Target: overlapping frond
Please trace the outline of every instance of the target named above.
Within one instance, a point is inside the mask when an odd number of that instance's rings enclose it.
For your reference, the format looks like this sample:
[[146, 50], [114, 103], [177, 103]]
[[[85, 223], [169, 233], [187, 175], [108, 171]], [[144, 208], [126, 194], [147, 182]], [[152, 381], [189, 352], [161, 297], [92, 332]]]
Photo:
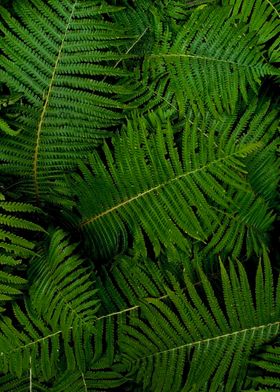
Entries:
[[223, 290], [223, 296], [216, 296], [215, 291], [202, 271], [200, 271], [202, 282], [203, 292], [198, 291], [186, 275], [185, 280], [185, 292], [176, 284], [173, 290], [168, 290], [168, 299], [165, 303], [156, 299], [147, 299], [146, 304], [141, 305], [141, 318], [131, 318], [129, 326], [124, 326], [120, 344], [122, 355], [122, 360], [128, 372], [128, 377], [143, 385], [143, 390], [162, 391], [218, 391], [224, 386], [222, 390], [231, 391], [242, 390], [251, 353], [258, 350], [263, 343], [274, 338], [279, 333], [280, 323], [280, 316], [278, 303], [280, 279], [277, 286], [274, 290], [271, 267], [266, 255], [260, 264], [256, 276], [255, 295], [250, 287], [244, 268], [239, 262], [235, 266], [232, 262], [228, 273], [221, 263], [221, 274]]
[[151, 97], [161, 100], [164, 106], [166, 101], [171, 106], [175, 106], [182, 117], [187, 109], [190, 105], [195, 109], [203, 112], [209, 110], [216, 115], [224, 111], [233, 112], [241, 95], [248, 102], [248, 91], [251, 87], [256, 93], [264, 76], [279, 74], [278, 70], [270, 65], [264, 55], [262, 46], [255, 31], [249, 31], [248, 26], [234, 17], [229, 17], [229, 9], [217, 7], [208, 7], [197, 12], [193, 12], [190, 18], [181, 29], [177, 32], [173, 25], [165, 25], [158, 23], [157, 27], [161, 33], [154, 42], [154, 46], [150, 51], [146, 50], [139, 74], [138, 79], [143, 88], [137, 85], [135, 97], [131, 96], [134, 103], [149, 109]]
[[37, 214], [41, 211], [32, 205], [5, 200], [4, 195], [0, 193], [0, 263], [1, 267], [0, 276], [0, 312], [4, 310], [5, 303], [13, 299], [20, 294], [27, 281], [22, 275], [18, 274], [18, 269], [25, 269], [26, 267], [22, 262], [34, 254], [33, 250], [34, 246], [34, 242], [30, 238], [30, 233], [39, 233], [44, 230], [37, 224], [31, 221], [32, 214]]
[[82, 372], [65, 372], [60, 378], [54, 385], [51, 390], [53, 392], [62, 392], [69, 391], [73, 392], [90, 391], [94, 392], [111, 390], [116, 388], [116, 390], [126, 382], [126, 379], [121, 375], [106, 366], [106, 359], [105, 363], [101, 361], [98, 366], [97, 364], [92, 368], [84, 373]]
[[250, 362], [251, 366], [250, 372], [248, 376], [248, 383], [250, 387], [244, 389], [244, 391], [254, 391], [265, 390], [273, 392], [274, 391], [278, 391], [280, 387], [280, 348], [279, 341], [274, 343], [264, 346], [260, 352], [256, 354]]
[[267, 0], [248, 0], [245, 2], [237, 0], [222, 0], [223, 4], [231, 6], [230, 13], [236, 17], [240, 18], [243, 22], [247, 24], [250, 31], [254, 31], [258, 33], [260, 43], [264, 43], [270, 40], [270, 46], [272, 46], [280, 33], [280, 15], [279, 8], [277, 11], [277, 7], [276, 3], [279, 1]]
[[115, 96], [126, 92], [113, 81], [120, 77], [129, 73], [114, 65], [119, 58], [117, 49], [122, 46], [126, 39], [122, 31], [114, 23], [100, 19], [100, 15], [107, 14], [117, 11], [119, 7], [114, 7], [98, 2], [90, 4], [76, 0], [48, 1], [19, 0], [14, 2], [13, 16], [5, 8], [1, 8], [1, 49], [3, 53], [0, 60], [0, 65], [5, 83], [14, 91], [23, 93], [26, 103], [21, 109], [21, 120], [25, 128], [16, 141], [8, 137], [1, 139], [1, 151], [0, 158], [7, 163], [0, 169], [26, 177], [25, 192], [29, 192], [38, 198], [46, 189], [48, 181], [59, 176], [63, 171], [72, 167], [78, 158], [84, 158], [105, 135], [110, 135], [109, 128], [118, 123], [122, 116], [121, 112], [124, 105], [118, 102]]
[[[80, 165], [81, 175], [75, 175], [70, 183], [73, 195], [78, 200], [77, 207], [79, 214], [76, 218], [72, 212], [68, 217], [73, 224], [81, 230], [90, 248], [94, 251], [94, 255], [106, 258], [115, 252], [126, 248], [129, 240], [128, 232], [133, 237], [141, 232], [147, 235], [156, 255], [160, 253], [161, 248], [175, 246], [182, 249], [190, 249], [193, 240], [203, 243], [211, 238], [211, 246], [224, 238], [226, 252], [232, 251], [236, 247], [236, 256], [245, 240], [251, 241], [251, 229], [258, 240], [248, 247], [257, 252], [263, 235], [269, 227], [273, 219], [268, 207], [262, 199], [258, 200], [246, 178], [246, 168], [242, 159], [259, 148], [265, 129], [269, 128], [268, 122], [261, 129], [256, 128], [258, 121], [249, 109], [239, 122], [235, 123], [235, 117], [224, 117], [223, 121], [217, 121], [210, 116], [206, 118], [196, 116], [194, 120], [186, 123], [181, 142], [177, 145], [170, 125], [163, 125], [152, 115], [151, 125], [143, 118], [135, 118], [114, 142], [114, 154], [105, 143], [104, 150], [105, 161], [97, 154], [91, 156], [89, 169], [85, 164]], [[272, 113], [271, 123], [276, 115]], [[148, 132], [151, 126], [154, 132]], [[248, 127], [250, 132], [244, 133]]]
[[98, 316], [95, 323], [96, 333], [94, 336], [94, 354], [93, 363], [100, 360], [104, 354], [107, 359], [108, 364], [112, 366], [118, 351], [118, 343], [120, 336], [120, 330], [123, 325], [128, 323], [131, 315], [139, 315], [141, 302], [144, 298], [151, 297], [162, 298], [166, 297], [165, 285], [168, 281], [168, 277], [163, 274], [158, 267], [149, 260], [142, 259], [139, 263], [133, 264], [133, 259], [125, 256], [121, 256], [113, 269], [109, 272], [104, 269], [101, 274], [97, 277], [96, 284], [101, 304]]
[[79, 341], [83, 341], [84, 334], [93, 333], [94, 329], [94, 323], [99, 302], [96, 295], [97, 290], [93, 287], [93, 277], [90, 272], [83, 265], [83, 261], [78, 254], [75, 253], [76, 245], [69, 243], [67, 235], [60, 230], [56, 230], [51, 236], [49, 243], [45, 243], [46, 249], [42, 249], [41, 256], [34, 258], [29, 271], [29, 278], [33, 283], [30, 289], [30, 297], [33, 309], [47, 322], [55, 329], [60, 328], [64, 336], [69, 335], [69, 329], [72, 329], [73, 336]]

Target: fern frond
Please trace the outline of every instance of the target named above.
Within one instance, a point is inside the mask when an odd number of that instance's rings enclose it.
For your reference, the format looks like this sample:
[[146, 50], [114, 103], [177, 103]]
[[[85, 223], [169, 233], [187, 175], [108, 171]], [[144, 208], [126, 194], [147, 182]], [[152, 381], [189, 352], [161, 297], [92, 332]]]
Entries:
[[42, 256], [33, 258], [29, 271], [29, 279], [32, 283], [30, 290], [30, 297], [33, 309], [54, 329], [61, 328], [63, 336], [68, 336], [70, 327], [73, 334], [79, 341], [83, 341], [84, 335], [94, 331], [93, 325], [95, 320], [99, 302], [96, 295], [97, 290], [93, 288], [93, 282], [90, 278], [91, 274], [83, 266], [83, 260], [75, 253], [76, 245], [70, 244], [68, 240], [67, 235], [60, 230], [57, 230], [51, 235], [50, 242], [45, 244], [46, 248], [42, 252]]
[[5, 315], [0, 321], [0, 372], [5, 373], [9, 373], [17, 377], [21, 377], [25, 372], [30, 370], [30, 362], [33, 375], [35, 379], [49, 380], [59, 373], [62, 369], [72, 371], [78, 369], [83, 372], [92, 359], [93, 355], [90, 345], [91, 332], [84, 331], [82, 340], [80, 340], [82, 332], [77, 333], [70, 327], [66, 335], [63, 320], [57, 328], [52, 328], [48, 323], [43, 321], [34, 311], [31, 304], [27, 302], [23, 308], [17, 303], [13, 303], [13, 320]]
[[96, 285], [101, 303], [100, 310], [95, 324], [96, 332], [94, 336], [94, 353], [93, 364], [100, 360], [104, 354], [107, 359], [108, 365], [112, 365], [116, 355], [117, 345], [120, 335], [120, 327], [128, 322], [129, 318], [132, 314], [138, 315], [140, 310], [141, 301], [145, 298], [149, 297], [162, 298], [166, 297], [165, 286], [169, 280], [167, 274], [162, 273], [158, 267], [149, 260], [142, 259], [140, 263], [133, 264], [133, 258], [122, 256], [115, 261], [113, 269], [109, 272], [104, 269], [98, 276], [96, 280]]
[[124, 325], [120, 343], [122, 355], [122, 362], [126, 365], [127, 377], [132, 378], [137, 382], [141, 382], [144, 390], [162, 391], [219, 391], [224, 383], [226, 391], [233, 391], [242, 390], [251, 352], [257, 351], [264, 342], [272, 339], [279, 334], [280, 326], [280, 315], [274, 288], [271, 279], [271, 267], [267, 256], [257, 271], [256, 288], [256, 297], [252, 292], [243, 266], [239, 263], [235, 266], [231, 264], [229, 274], [221, 263], [221, 274], [223, 289], [223, 298], [216, 296], [215, 291], [202, 271], [200, 271], [204, 293], [198, 291], [185, 275], [186, 294], [176, 284], [173, 290], [168, 290], [168, 301], [164, 302], [149, 298], [141, 307], [141, 318], [131, 318], [129, 327]]
[[178, 109], [181, 117], [185, 115], [186, 109], [190, 105], [196, 110], [204, 112], [209, 110], [216, 116], [224, 111], [231, 113], [235, 110], [240, 95], [248, 102], [248, 92], [250, 88], [257, 92], [263, 77], [269, 75], [279, 75], [278, 70], [271, 65], [264, 59], [262, 46], [258, 43], [258, 38], [255, 32], [248, 31], [248, 26], [241, 23], [237, 25], [235, 17], [228, 17], [228, 8], [212, 7], [206, 7], [208, 9], [193, 13], [187, 23], [177, 32], [168, 25], [162, 31], [162, 35], [156, 40], [151, 51], [146, 51], [139, 75], [139, 81], [143, 86], [142, 91], [137, 87], [134, 104], [138, 105], [145, 104], [149, 108], [149, 101], [152, 93]]
[[34, 380], [32, 373], [29, 372], [19, 378], [14, 376], [9, 375], [3, 376], [0, 377], [0, 388], [1, 392], [24, 392], [28, 391], [37, 392], [45, 392], [49, 391], [49, 387], [44, 387], [38, 380]]
[[14, 2], [13, 16], [5, 8], [1, 8], [1, 48], [3, 52], [0, 62], [6, 84], [14, 91], [22, 92], [27, 103], [21, 107], [21, 120], [24, 125], [24, 131], [18, 136], [17, 141], [8, 137], [1, 139], [1, 151], [0, 158], [6, 162], [1, 169], [6, 172], [26, 177], [25, 191], [39, 198], [41, 193], [47, 192], [47, 182], [58, 177], [63, 171], [73, 167], [77, 159], [85, 157], [103, 137], [111, 134], [106, 130], [118, 123], [123, 116], [121, 112], [124, 106], [115, 99], [116, 94], [124, 93], [122, 87], [108, 81], [102, 81], [103, 76], [113, 80], [129, 73], [113, 65], [118, 58], [117, 49], [127, 40], [122, 31], [112, 22], [100, 19], [100, 15], [113, 12], [119, 8], [105, 5], [92, 5], [74, 0], [63, 0], [58, 5], [57, 1], [52, 0], [47, 3], [43, 1], [22, 0]]
[[[252, 132], [254, 120], [251, 113], [245, 113], [239, 124], [235, 124], [235, 117], [225, 117], [223, 122], [218, 122], [212, 118], [195, 117], [193, 124], [186, 123], [181, 145], [176, 146], [171, 126], [162, 127], [159, 121], [153, 121], [152, 126], [156, 133], [148, 133], [150, 126], [144, 118], [136, 118], [128, 124], [126, 129], [114, 142], [114, 155], [106, 144], [103, 149], [106, 162], [97, 154], [91, 156], [89, 169], [84, 163], [80, 165], [81, 175], [74, 175], [69, 188], [74, 190], [71, 199], [77, 200], [78, 217], [71, 213], [66, 215], [70, 222], [81, 230], [89, 246], [97, 257], [105, 258], [120, 250], [126, 249], [129, 240], [128, 233], [133, 237], [141, 232], [146, 233], [157, 256], [163, 248], [176, 246], [184, 250], [190, 250], [193, 240], [198, 240], [202, 244], [212, 237], [221, 240], [221, 235], [226, 236], [227, 225], [232, 225], [230, 236], [236, 235], [227, 250], [232, 250], [241, 226], [243, 234], [241, 243], [249, 233], [245, 225], [251, 226], [252, 221], [257, 226], [256, 235], [259, 239], [258, 243], [262, 242], [262, 233], [267, 230], [273, 218], [266, 211], [265, 203], [255, 200], [245, 176], [246, 172], [242, 159], [259, 148], [263, 130]], [[251, 217], [245, 218], [242, 206], [249, 212], [253, 203], [264, 206], [264, 210], [253, 212]], [[252, 127], [249, 134], [244, 134], [244, 128], [250, 120]], [[225, 218], [229, 223], [222, 227]]]
[[276, 6], [273, 4], [273, 0], [272, 1], [268, 0], [248, 0], [245, 2], [241, 2], [238, 0], [223, 0], [223, 5], [230, 5], [232, 8], [230, 12], [234, 16], [239, 18], [243, 21], [248, 25], [250, 31], [256, 31], [259, 37], [259, 42], [264, 43], [268, 41], [272, 44], [279, 35], [280, 31], [280, 13]]
[[15, 202], [10, 202], [5, 200], [4, 195], [0, 193], [0, 263], [1, 267], [0, 276], [0, 311], [3, 311], [6, 302], [12, 300], [21, 293], [21, 290], [25, 285], [27, 281], [24, 277], [18, 275], [17, 270], [25, 265], [22, 262], [33, 255], [34, 242], [30, 238], [30, 232], [36, 232], [40, 233], [44, 230], [38, 225], [29, 220], [33, 214], [37, 214], [41, 211], [32, 205]]

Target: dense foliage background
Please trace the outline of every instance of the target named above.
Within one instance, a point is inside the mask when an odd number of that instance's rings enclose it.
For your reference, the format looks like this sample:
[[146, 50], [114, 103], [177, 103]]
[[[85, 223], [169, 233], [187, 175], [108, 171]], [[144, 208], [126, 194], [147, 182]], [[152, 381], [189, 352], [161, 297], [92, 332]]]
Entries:
[[0, 211], [0, 391], [167, 391], [278, 391], [280, 384], [279, 119], [279, 87], [280, 5], [279, 0], [121, 0], [117, 1], [81, 0], [1, 0], [0, 35]]

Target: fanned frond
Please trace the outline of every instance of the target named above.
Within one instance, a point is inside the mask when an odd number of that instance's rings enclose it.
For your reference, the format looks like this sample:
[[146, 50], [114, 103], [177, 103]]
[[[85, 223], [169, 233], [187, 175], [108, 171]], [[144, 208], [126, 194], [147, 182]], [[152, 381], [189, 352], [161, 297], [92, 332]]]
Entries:
[[[72, 199], [77, 197], [77, 208], [80, 216], [75, 217], [72, 212], [66, 217], [82, 231], [88, 245], [96, 257], [100, 256], [106, 258], [119, 250], [126, 249], [129, 239], [128, 232], [133, 237], [141, 232], [146, 234], [153, 247], [154, 252], [157, 256], [162, 248], [175, 246], [181, 249], [190, 250], [193, 240], [198, 240], [202, 244], [211, 238], [211, 244], [220, 241], [223, 237], [226, 244], [225, 252], [233, 251], [236, 245], [236, 256], [239, 252], [244, 240], [253, 241], [253, 245], [248, 245], [248, 254], [253, 250], [257, 252], [263, 240], [261, 233], [265, 233], [270, 226], [273, 219], [264, 201], [255, 197], [250, 185], [246, 180], [246, 170], [242, 158], [259, 149], [265, 130], [274, 129], [275, 114], [271, 113], [271, 120], [257, 130], [257, 122], [251, 110], [247, 111], [239, 121], [235, 123], [235, 117], [224, 117], [223, 121], [214, 120], [211, 116], [206, 118], [196, 116], [194, 120], [186, 123], [181, 142], [176, 145], [170, 124], [162, 127], [156, 116], [151, 116], [153, 132], [149, 132], [150, 124], [143, 118], [135, 118], [114, 142], [114, 154], [106, 143], [103, 150], [106, 158], [105, 163], [98, 154], [91, 156], [89, 169], [85, 164], [80, 165], [81, 175], [75, 175], [69, 185], [73, 193]], [[250, 130], [244, 134], [245, 128]]]
[[151, 95], [155, 95], [161, 100], [178, 109], [181, 117], [185, 114], [186, 109], [191, 105], [195, 110], [205, 111], [209, 110], [216, 115], [225, 111], [232, 113], [235, 109], [240, 96], [248, 102], [248, 88], [252, 88], [256, 93], [263, 77], [269, 75], [279, 75], [279, 71], [270, 65], [263, 55], [263, 49], [259, 42], [256, 33], [248, 30], [248, 26], [242, 23], [236, 23], [236, 18], [228, 16], [229, 10], [225, 7], [207, 7], [207, 9], [198, 12], [194, 12], [184, 26], [177, 33], [170, 25], [164, 26], [157, 23], [157, 28], [162, 27], [151, 51], [146, 50], [138, 79], [143, 86], [142, 91], [136, 83], [135, 100], [131, 95], [130, 99], [137, 105], [145, 105], [146, 109], [150, 107], [149, 102]]
[[34, 223], [30, 220], [33, 215], [40, 213], [39, 209], [31, 205], [22, 203], [6, 201], [3, 194], [0, 193], [0, 263], [1, 267], [0, 276], [0, 313], [4, 310], [5, 303], [13, 299], [20, 294], [27, 281], [23, 277], [18, 274], [18, 269], [25, 268], [23, 261], [34, 254], [33, 250], [34, 246], [34, 242], [30, 238], [30, 233], [42, 232], [43, 230], [39, 225]]
[[58, 230], [51, 234], [51, 240], [45, 244], [46, 249], [42, 249], [42, 256], [34, 258], [31, 265], [29, 278], [33, 283], [30, 289], [30, 296], [32, 307], [54, 330], [61, 329], [63, 336], [68, 337], [70, 328], [77, 342], [83, 342], [88, 338], [87, 334], [92, 334], [94, 330], [94, 322], [98, 308], [98, 299], [96, 295], [97, 290], [93, 288], [93, 278], [91, 274], [83, 265], [83, 260], [75, 252], [76, 244], [69, 244], [68, 236], [60, 230]]
[[242, 389], [251, 353], [259, 349], [263, 343], [272, 339], [280, 332], [280, 313], [276, 294], [280, 287], [280, 278], [278, 282], [278, 289], [274, 289], [271, 267], [267, 255], [259, 266], [256, 277], [255, 296], [251, 289], [243, 266], [238, 262], [235, 267], [231, 262], [229, 274], [221, 263], [221, 274], [223, 290], [223, 298], [216, 296], [215, 291], [201, 270], [200, 274], [202, 281], [203, 293], [198, 291], [185, 275], [185, 294], [177, 284], [172, 291], [168, 289], [168, 299], [165, 303], [156, 299], [147, 299], [141, 307], [141, 318], [131, 318], [129, 326], [124, 326], [120, 344], [122, 355], [122, 361], [127, 371], [126, 376], [142, 383], [144, 390], [167, 392], [171, 391], [237, 391]]
[[109, 135], [108, 129], [119, 122], [123, 115], [121, 111], [124, 106], [115, 99], [116, 94], [126, 93], [122, 87], [110, 82], [123, 75], [128, 76], [128, 72], [114, 66], [119, 57], [116, 49], [122, 46], [126, 39], [122, 31], [112, 22], [100, 19], [100, 15], [107, 14], [118, 11], [118, 7], [114, 7], [98, 2], [91, 4], [75, 0], [49, 1], [18, 0], [13, 3], [14, 8], [12, 16], [5, 8], [1, 8], [1, 49], [3, 53], [0, 60], [0, 69], [4, 70], [3, 77], [6, 84], [14, 91], [22, 93], [27, 103], [21, 109], [21, 120], [25, 128], [16, 140], [9, 138], [1, 138], [1, 151], [0, 158], [6, 162], [0, 170], [26, 177], [25, 191], [36, 195], [37, 199], [47, 191], [48, 182], [60, 176], [63, 171], [73, 167], [77, 159], [85, 157], [104, 136]]

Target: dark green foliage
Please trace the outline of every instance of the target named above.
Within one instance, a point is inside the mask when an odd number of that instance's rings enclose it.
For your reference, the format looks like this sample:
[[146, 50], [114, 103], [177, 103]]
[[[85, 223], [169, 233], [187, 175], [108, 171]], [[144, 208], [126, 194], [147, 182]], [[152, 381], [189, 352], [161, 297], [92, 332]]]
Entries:
[[279, 106], [280, 0], [0, 0], [0, 388], [0, 392], [133, 392], [207, 392], [280, 391], [280, 289]]

